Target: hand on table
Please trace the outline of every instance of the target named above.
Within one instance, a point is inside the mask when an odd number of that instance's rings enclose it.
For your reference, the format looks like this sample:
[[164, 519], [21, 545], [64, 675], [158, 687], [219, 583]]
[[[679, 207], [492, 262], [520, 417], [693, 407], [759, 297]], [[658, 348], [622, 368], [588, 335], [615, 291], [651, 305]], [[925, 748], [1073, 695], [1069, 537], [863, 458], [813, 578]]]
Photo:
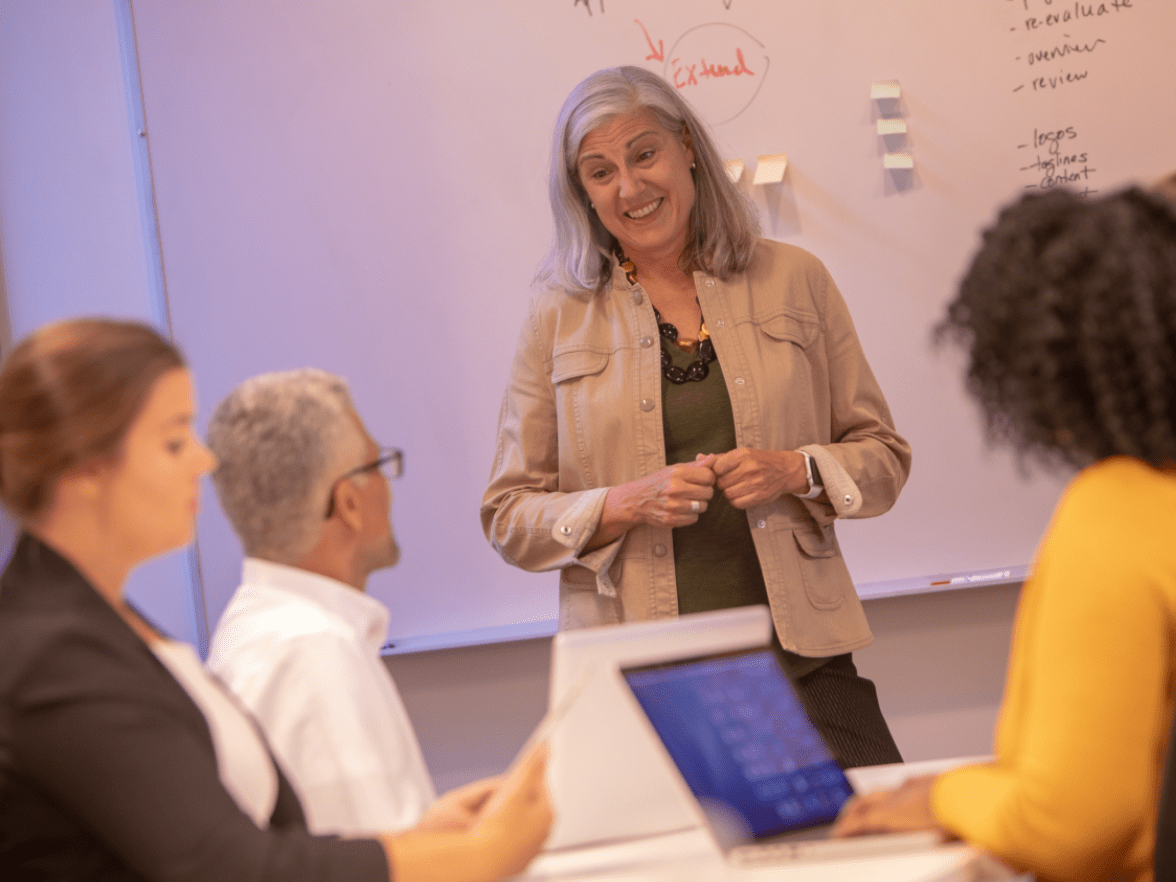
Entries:
[[955, 838], [937, 822], [932, 812], [931, 792], [936, 776], [924, 776], [910, 779], [894, 790], [881, 790], [856, 797], [844, 806], [832, 830], [831, 836], [844, 837], [868, 833], [909, 832], [925, 830], [937, 831], [946, 839]]
[[716, 484], [735, 508], [744, 509], [780, 498], [784, 493], [805, 493], [808, 489], [808, 478], [804, 455], [797, 451], [770, 451], [744, 447], [714, 456], [712, 468], [716, 478]]
[[419, 825], [409, 830], [379, 836], [395, 882], [492, 882], [518, 873], [535, 857], [549, 833], [553, 815], [545, 779], [547, 747], [540, 742], [503, 778], [476, 782], [454, 791], [439, 800], [444, 806], [428, 813]]

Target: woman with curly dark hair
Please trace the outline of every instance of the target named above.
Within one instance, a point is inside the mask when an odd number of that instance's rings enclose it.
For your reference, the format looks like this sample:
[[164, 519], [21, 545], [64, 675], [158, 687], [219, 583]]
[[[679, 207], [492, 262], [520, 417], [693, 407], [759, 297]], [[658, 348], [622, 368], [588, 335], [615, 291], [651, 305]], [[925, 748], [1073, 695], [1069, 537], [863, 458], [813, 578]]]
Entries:
[[838, 826], [841, 833], [934, 827], [994, 854], [1014, 867], [1046, 879], [1150, 879], [1158, 792], [1173, 712], [1176, 647], [1176, 205], [1159, 193], [1130, 188], [1090, 202], [1063, 191], [1027, 196], [1001, 214], [969, 271], [939, 333], [969, 346], [968, 384], [987, 412], [989, 436], [1047, 464], [1081, 467], [1062, 498], [1022, 593], [993, 762], [907, 782], [901, 789], [864, 796], [847, 807]]

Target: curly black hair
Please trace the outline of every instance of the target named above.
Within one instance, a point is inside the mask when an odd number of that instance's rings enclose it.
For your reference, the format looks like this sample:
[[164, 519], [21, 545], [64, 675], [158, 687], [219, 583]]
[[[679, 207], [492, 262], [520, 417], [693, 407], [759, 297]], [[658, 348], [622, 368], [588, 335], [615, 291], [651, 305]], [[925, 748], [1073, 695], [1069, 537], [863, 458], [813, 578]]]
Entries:
[[1158, 466], [1176, 463], [1176, 206], [1161, 195], [1133, 187], [1093, 200], [1060, 190], [1028, 195], [1001, 212], [996, 224], [984, 233], [982, 247], [973, 261], [936, 335], [956, 340], [969, 349], [968, 386], [986, 411], [989, 440], [1009, 444], [1047, 465], [1082, 465], [1113, 455], [1129, 455]]

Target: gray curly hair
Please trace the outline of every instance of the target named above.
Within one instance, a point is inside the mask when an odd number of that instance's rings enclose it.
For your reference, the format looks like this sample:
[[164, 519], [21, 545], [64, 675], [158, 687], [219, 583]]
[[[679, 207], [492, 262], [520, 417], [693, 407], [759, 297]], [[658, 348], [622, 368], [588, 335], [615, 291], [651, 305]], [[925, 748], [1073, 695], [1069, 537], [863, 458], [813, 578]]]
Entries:
[[308, 369], [263, 374], [242, 382], [213, 412], [206, 441], [220, 463], [211, 476], [220, 502], [249, 556], [295, 565], [311, 550], [321, 531], [331, 489], [338, 476], [361, 463], [366, 440], [354, 417], [354, 406], [345, 380], [322, 370]]

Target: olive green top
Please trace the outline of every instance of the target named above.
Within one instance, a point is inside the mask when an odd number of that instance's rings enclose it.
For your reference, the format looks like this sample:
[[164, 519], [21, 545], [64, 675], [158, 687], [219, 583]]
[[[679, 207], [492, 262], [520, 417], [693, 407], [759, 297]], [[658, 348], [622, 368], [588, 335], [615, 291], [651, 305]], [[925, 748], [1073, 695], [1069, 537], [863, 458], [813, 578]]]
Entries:
[[[672, 530], [679, 613], [685, 613], [769, 603], [767, 593], [746, 513], [732, 506], [718, 487], [696, 524]], [[694, 462], [697, 454], [723, 453], [737, 448], [733, 411], [718, 359], [709, 363], [707, 378], [677, 385], [662, 376], [663, 420], [667, 464]], [[782, 649], [773, 630], [773, 643], [781, 654], [786, 668], [794, 677], [801, 677], [822, 665], [825, 660], [802, 657]], [[673, 364], [685, 370], [697, 357], [662, 339], [662, 348], [670, 353]]]

